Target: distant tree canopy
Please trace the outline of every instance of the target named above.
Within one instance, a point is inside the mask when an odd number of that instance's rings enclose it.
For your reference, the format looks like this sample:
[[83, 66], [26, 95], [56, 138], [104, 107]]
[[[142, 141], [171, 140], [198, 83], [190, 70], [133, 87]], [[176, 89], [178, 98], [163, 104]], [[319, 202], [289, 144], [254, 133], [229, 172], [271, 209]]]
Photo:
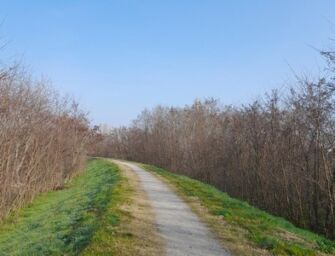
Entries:
[[315, 81], [302, 80], [283, 97], [274, 91], [263, 100], [256, 101], [248, 105], [240, 107], [223, 106], [216, 100], [195, 101], [193, 105], [180, 108], [158, 106], [151, 111], [143, 111], [130, 127], [117, 128], [104, 135], [97, 149], [97, 154], [154, 164], [214, 185], [233, 196], [249, 202], [253, 205], [277, 215], [285, 217], [301, 227], [305, 227], [334, 238], [335, 234], [335, 108], [334, 52], [324, 52], [333, 74]]

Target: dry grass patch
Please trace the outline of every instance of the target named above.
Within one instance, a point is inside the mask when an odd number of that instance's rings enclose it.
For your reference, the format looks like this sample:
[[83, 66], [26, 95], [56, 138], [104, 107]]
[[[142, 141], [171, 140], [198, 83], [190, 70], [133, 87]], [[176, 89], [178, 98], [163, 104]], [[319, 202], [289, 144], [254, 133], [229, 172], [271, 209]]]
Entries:
[[250, 205], [245, 202], [232, 198], [211, 186], [189, 178], [171, 173], [157, 167], [141, 164], [142, 167], [150, 171], [165, 182], [190, 205], [194, 212], [210, 227], [220, 240], [225, 248], [231, 251], [233, 255], [274, 255], [309, 256], [334, 255], [335, 242], [307, 230], [299, 229], [285, 219], [273, 216]]
[[230, 224], [225, 221], [223, 216], [215, 216], [211, 214], [208, 210], [201, 202], [197, 197], [192, 196], [188, 196], [179, 189], [169, 180], [160, 175], [154, 175], [163, 182], [169, 186], [169, 188], [177, 194], [190, 206], [194, 213], [205, 223], [218, 239], [223, 247], [234, 255], [245, 256], [271, 256], [272, 254], [265, 250], [256, 247], [246, 239], [246, 234], [245, 230], [236, 226]]
[[210, 213], [201, 203], [199, 199], [195, 197], [189, 197], [177, 190], [175, 186], [166, 180], [165, 180], [174, 191], [184, 199], [184, 201], [188, 203], [191, 208], [198, 216], [214, 233], [220, 241], [223, 247], [228, 249], [233, 255], [250, 256], [267, 256], [273, 255], [268, 251], [255, 247], [246, 237], [246, 231], [238, 226], [232, 225], [225, 221], [224, 216], [215, 216]]
[[157, 228], [154, 222], [155, 217], [147, 197], [141, 186], [137, 176], [130, 168], [124, 165], [119, 161], [113, 161], [120, 167], [122, 179], [117, 190], [119, 191], [113, 191], [113, 196], [117, 195], [120, 199], [116, 199], [117, 203], [110, 205], [110, 212], [105, 219], [105, 225], [97, 232], [89, 246], [85, 250], [84, 255], [101, 255], [138, 256], [165, 255], [163, 241], [157, 232]]

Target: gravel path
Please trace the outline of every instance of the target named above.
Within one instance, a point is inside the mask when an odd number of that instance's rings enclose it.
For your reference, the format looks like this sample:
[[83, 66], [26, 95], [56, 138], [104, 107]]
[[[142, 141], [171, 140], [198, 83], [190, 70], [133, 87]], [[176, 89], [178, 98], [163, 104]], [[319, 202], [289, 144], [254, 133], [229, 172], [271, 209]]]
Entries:
[[127, 163], [123, 163], [128, 166], [138, 175], [144, 190], [147, 194], [156, 216], [156, 224], [158, 225], [158, 229], [162, 237], [165, 241], [167, 256], [219, 256], [231, 255], [223, 249], [208, 229], [191, 210], [189, 206], [183, 201], [165, 184], [150, 173], [133, 164]]

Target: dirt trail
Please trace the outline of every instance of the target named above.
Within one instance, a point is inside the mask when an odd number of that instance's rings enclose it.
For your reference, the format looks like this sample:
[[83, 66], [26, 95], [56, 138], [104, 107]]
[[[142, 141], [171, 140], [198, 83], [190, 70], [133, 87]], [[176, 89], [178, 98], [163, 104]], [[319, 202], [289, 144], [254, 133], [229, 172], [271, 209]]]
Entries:
[[158, 227], [158, 230], [165, 242], [166, 252], [167, 256], [202, 256], [206, 255], [221, 256], [228, 256], [230, 254], [222, 248], [220, 244], [208, 229], [198, 218], [192, 211], [188, 205], [183, 201], [165, 184], [150, 173], [133, 164], [127, 163], [123, 163], [131, 168], [138, 176], [144, 191], [146, 192], [156, 217], [156, 223]]

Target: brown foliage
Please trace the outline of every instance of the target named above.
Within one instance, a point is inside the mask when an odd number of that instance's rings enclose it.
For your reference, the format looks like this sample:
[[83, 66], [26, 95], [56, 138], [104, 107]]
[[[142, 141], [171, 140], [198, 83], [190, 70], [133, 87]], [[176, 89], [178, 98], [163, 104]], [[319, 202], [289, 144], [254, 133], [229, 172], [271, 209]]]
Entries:
[[280, 97], [275, 91], [265, 99], [239, 108], [221, 106], [217, 100], [195, 101], [193, 105], [182, 108], [157, 107], [151, 111], [144, 111], [130, 128], [114, 129], [100, 141], [98, 154], [149, 163], [210, 183], [233, 196], [247, 201], [274, 214], [285, 217], [301, 227], [306, 227], [335, 238], [335, 147], [335, 83], [331, 77], [321, 79], [317, 82], [301, 81], [296, 89], [292, 89], [285, 97]]
[[39, 192], [62, 187], [66, 180], [79, 170], [85, 159], [86, 149], [91, 137], [87, 119], [75, 102], [58, 96], [57, 93], [48, 88], [45, 81], [34, 82], [25, 74], [18, 72], [18, 68], [0, 71], [0, 217], [6, 214], [11, 210], [29, 201]]

